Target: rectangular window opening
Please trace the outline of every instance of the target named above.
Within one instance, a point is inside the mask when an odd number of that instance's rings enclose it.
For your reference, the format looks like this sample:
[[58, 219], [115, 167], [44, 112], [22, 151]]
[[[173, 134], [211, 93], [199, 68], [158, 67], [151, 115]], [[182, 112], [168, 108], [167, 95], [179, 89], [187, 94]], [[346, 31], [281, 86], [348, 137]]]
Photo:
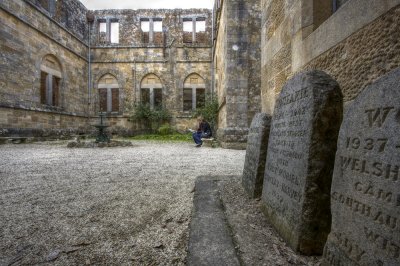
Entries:
[[141, 102], [142, 104], [146, 104], [150, 105], [150, 90], [148, 89], [141, 89]]
[[111, 43], [115, 43], [118, 44], [119, 42], [119, 22], [111, 22], [110, 33], [110, 39]]
[[204, 108], [205, 106], [205, 89], [196, 89], [196, 108]]
[[103, 88], [101, 89], [99, 89], [99, 102], [100, 110], [98, 111], [103, 112], [107, 112], [107, 89]]
[[106, 33], [107, 31], [107, 23], [104, 21], [100, 21], [99, 24], [99, 33]]
[[162, 26], [162, 20], [160, 19], [154, 19], [153, 22], [153, 31], [156, 32], [161, 32], [163, 31]]
[[110, 101], [112, 101], [111, 110], [113, 112], [119, 112], [119, 89], [117, 88], [112, 88], [111, 91], [112, 96], [112, 100]]
[[162, 89], [158, 88], [160, 89], [154, 89], [154, 108], [157, 108], [158, 109], [162, 108]]
[[190, 20], [184, 20], [183, 23], [183, 31], [186, 32], [193, 32], [193, 22], [190, 18]]
[[47, 79], [47, 75], [49, 75], [45, 72], [41, 71], [41, 75], [40, 90], [40, 100], [41, 104], [46, 104], [46, 97], [47, 89], [46, 91], [47, 83], [46, 85]]
[[206, 30], [206, 23], [205, 19], [197, 19], [196, 22], [196, 32], [205, 32]]
[[183, 91], [183, 111], [191, 111], [192, 109], [192, 89], [190, 88], [185, 88]]
[[149, 32], [150, 30], [150, 22], [147, 18], [147, 21], [146, 19], [142, 19], [141, 22], [141, 28], [142, 32]]

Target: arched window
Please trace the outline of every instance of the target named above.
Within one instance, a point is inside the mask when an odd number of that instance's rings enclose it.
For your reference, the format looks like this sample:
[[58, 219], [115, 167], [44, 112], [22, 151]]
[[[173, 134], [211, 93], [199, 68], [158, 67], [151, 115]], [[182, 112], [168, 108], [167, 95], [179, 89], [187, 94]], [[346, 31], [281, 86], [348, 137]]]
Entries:
[[117, 80], [114, 76], [110, 74], [106, 74], [100, 78], [98, 85], [99, 97], [99, 111], [102, 112], [119, 112], [119, 86]]
[[156, 75], [152, 74], [149, 74], [143, 78], [141, 82], [141, 102], [144, 104], [149, 104], [150, 108], [152, 109], [157, 108], [161, 108], [162, 106], [162, 85], [161, 81]]
[[186, 111], [194, 110], [198, 108], [204, 107], [205, 103], [205, 84], [204, 80], [200, 75], [196, 74], [190, 74], [185, 80], [183, 90], [183, 110]]
[[41, 104], [45, 104], [51, 106], [60, 106], [60, 88], [62, 76], [61, 66], [59, 62], [55, 56], [51, 55], [46, 55], [42, 60], [40, 68], [41, 73], [40, 82], [40, 98]]

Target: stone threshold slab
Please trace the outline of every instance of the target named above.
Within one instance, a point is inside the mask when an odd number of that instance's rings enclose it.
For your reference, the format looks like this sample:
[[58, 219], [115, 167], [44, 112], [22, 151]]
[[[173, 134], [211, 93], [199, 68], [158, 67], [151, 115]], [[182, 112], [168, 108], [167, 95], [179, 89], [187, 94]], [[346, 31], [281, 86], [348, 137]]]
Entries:
[[233, 266], [240, 265], [239, 259], [236, 253], [230, 228], [226, 217], [218, 188], [218, 181], [225, 177], [219, 177], [201, 176], [196, 179], [194, 196], [193, 201], [194, 205], [192, 213], [192, 219], [190, 225], [189, 243], [187, 265], [191, 266], [206, 265], [228, 265]]

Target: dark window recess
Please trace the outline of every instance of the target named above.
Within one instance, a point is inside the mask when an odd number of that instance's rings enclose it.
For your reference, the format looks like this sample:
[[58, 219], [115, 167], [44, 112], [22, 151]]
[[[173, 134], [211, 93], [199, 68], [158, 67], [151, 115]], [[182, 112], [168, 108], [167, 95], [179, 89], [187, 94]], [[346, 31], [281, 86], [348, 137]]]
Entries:
[[45, 72], [41, 71], [40, 88], [40, 100], [41, 104], [44, 104], [52, 106], [59, 106], [60, 92], [60, 78], [53, 76]]
[[142, 32], [142, 42], [146, 44], [150, 43], [149, 42], [149, 32]]
[[141, 89], [141, 103], [144, 104], [149, 104], [150, 106], [150, 93], [149, 89]]
[[154, 32], [153, 35], [153, 43], [157, 45], [162, 45], [163, 43], [163, 32]]
[[46, 91], [47, 93], [46, 86], [47, 76], [48, 74], [42, 71], [41, 74], [40, 91], [40, 99], [41, 104], [46, 104]]
[[205, 107], [205, 89], [197, 89], [196, 92], [196, 108], [201, 108]]
[[117, 88], [113, 88], [112, 90], [111, 88], [112, 100], [112, 110], [110, 111], [114, 112], [118, 112], [119, 110], [119, 89]]
[[99, 98], [100, 108], [100, 112], [107, 112], [107, 89], [103, 88], [104, 89], [99, 89]]
[[154, 89], [154, 107], [157, 108], [162, 108], [162, 89]]
[[207, 41], [207, 36], [206, 32], [197, 32], [196, 35], [196, 41], [197, 43], [206, 44], [208, 40]]
[[186, 111], [191, 111], [192, 109], [192, 90], [191, 88], [189, 89], [184, 89], [183, 92], [183, 110]]
[[193, 36], [192, 32], [183, 32], [183, 43], [192, 43], [193, 41]]
[[59, 106], [59, 89], [60, 79], [54, 76], [53, 75], [52, 87], [53, 85], [52, 92], [52, 100], [53, 106]]

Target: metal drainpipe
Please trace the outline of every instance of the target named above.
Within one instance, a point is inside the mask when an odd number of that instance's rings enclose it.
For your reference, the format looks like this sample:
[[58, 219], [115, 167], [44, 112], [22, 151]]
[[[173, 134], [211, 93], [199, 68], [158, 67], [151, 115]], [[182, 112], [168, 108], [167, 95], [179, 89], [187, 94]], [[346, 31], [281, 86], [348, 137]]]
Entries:
[[88, 37], [89, 35], [88, 46], [88, 118], [90, 117], [90, 113], [91, 99], [91, 51], [90, 40], [91, 36], [90, 23], [89, 21], [89, 32]]
[[214, 58], [214, 52], [215, 54], [214, 47], [214, 34], [215, 12], [215, 2], [212, 11], [212, 38], [211, 42], [212, 48], [211, 68], [211, 99], [213, 99], [214, 90], [215, 80], [215, 76], [214, 65], [215, 67]]

